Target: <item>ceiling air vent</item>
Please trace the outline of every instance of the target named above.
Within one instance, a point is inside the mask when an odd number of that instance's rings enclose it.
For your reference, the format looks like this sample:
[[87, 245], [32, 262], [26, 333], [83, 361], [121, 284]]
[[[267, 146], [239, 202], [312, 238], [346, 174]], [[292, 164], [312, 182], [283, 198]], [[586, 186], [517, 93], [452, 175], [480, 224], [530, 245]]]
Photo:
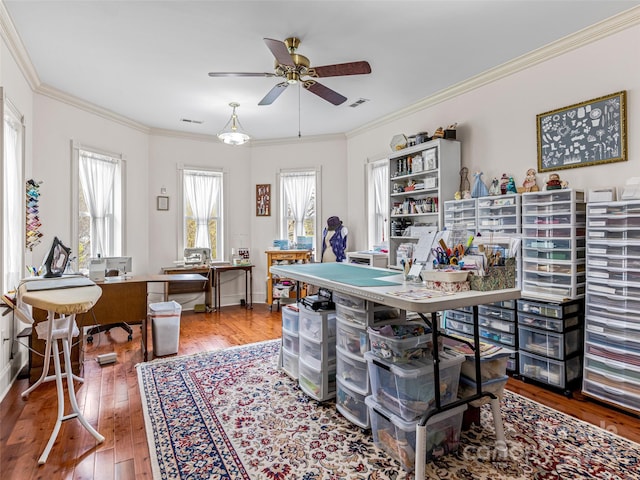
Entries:
[[364, 103], [369, 101], [369, 99], [365, 99], [361, 98], [349, 105], [350, 107], [355, 108], [363, 104]]
[[185, 118], [181, 118], [180, 120], [181, 122], [197, 124], [203, 124], [204, 122], [205, 121], [189, 119]]

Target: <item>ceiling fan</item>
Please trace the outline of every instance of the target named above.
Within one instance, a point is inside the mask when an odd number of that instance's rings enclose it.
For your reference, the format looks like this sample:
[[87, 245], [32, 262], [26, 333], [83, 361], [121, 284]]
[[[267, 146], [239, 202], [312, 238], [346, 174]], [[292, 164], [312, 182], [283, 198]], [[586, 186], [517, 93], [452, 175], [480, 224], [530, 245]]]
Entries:
[[345, 102], [347, 98], [335, 91], [317, 82], [315, 78], [368, 74], [372, 72], [368, 62], [362, 61], [337, 64], [316, 67], [312, 67], [308, 58], [295, 52], [301, 42], [298, 38], [290, 37], [283, 42], [279, 40], [264, 38], [265, 43], [275, 58], [275, 69], [273, 73], [225, 72], [210, 72], [209, 77], [277, 77], [284, 78], [284, 81], [275, 85], [259, 103], [259, 105], [271, 105], [289, 85], [300, 82], [304, 88], [335, 105], [339, 105]]

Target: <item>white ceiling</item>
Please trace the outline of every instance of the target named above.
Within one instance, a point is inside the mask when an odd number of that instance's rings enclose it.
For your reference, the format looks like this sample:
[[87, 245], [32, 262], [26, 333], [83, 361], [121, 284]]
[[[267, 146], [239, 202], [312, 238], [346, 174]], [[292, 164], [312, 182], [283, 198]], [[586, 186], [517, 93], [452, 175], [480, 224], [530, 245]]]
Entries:
[[[74, 0], [3, 0], [43, 87], [56, 89], [150, 127], [202, 134], [214, 134], [224, 126], [230, 115], [229, 101], [239, 102], [238, 115], [243, 126], [254, 138], [263, 140], [298, 136], [299, 126], [302, 136], [345, 133], [409, 106], [440, 91], [637, 5], [640, 1], [526, 0], [318, 1], [232, 1]], [[264, 37], [282, 40], [290, 36], [298, 36], [302, 42], [298, 52], [310, 58], [312, 66], [367, 60], [373, 69], [370, 75], [324, 78], [319, 82], [347, 97], [348, 101], [337, 107], [308, 92], [291, 86], [270, 106], [256, 105], [280, 78], [209, 78], [208, 71], [273, 72], [274, 58], [263, 42]], [[348, 106], [360, 98], [371, 100], [355, 109]], [[204, 121], [202, 125], [180, 122], [181, 118]]]

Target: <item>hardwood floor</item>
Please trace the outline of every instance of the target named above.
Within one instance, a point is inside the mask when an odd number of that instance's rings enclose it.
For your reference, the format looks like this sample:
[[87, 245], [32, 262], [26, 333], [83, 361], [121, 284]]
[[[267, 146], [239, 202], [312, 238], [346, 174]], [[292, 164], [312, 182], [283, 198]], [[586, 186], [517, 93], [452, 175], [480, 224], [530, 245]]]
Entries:
[[[127, 341], [127, 335], [121, 328], [94, 336], [94, 343], [85, 345], [84, 384], [76, 383], [78, 402], [86, 417], [106, 438], [102, 444], [96, 445], [93, 438], [75, 419], [64, 422], [46, 465], [39, 466], [37, 461], [50, 435], [55, 421], [57, 405], [55, 382], [49, 382], [39, 387], [24, 401], [20, 395], [28, 386], [28, 380], [17, 380], [0, 405], [0, 478], [5, 479], [112, 479], [127, 480], [152, 478], [151, 467], [135, 366], [142, 361], [139, 328], [134, 328], [134, 341]], [[253, 310], [233, 306], [223, 308], [222, 312], [200, 313], [182, 312], [179, 355], [185, 355], [281, 337], [281, 315], [276, 311], [270, 312], [266, 305], [256, 304]], [[507, 388], [551, 407], [640, 443], [640, 419], [598, 404], [577, 394], [574, 399], [510, 378]], [[117, 363], [101, 366], [95, 361], [96, 355], [116, 351], [118, 358]]]

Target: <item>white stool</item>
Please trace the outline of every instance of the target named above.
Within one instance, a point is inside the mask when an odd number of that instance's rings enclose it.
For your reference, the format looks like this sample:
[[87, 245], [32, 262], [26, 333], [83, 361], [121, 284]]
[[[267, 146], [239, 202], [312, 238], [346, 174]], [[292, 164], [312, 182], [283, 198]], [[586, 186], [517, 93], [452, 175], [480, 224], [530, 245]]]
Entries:
[[[104, 437], [89, 424], [82, 414], [77, 403], [73, 381], [82, 379], [72, 373], [70, 352], [73, 338], [79, 336], [79, 330], [75, 320], [76, 314], [85, 312], [93, 306], [101, 295], [101, 289], [95, 285], [90, 287], [84, 287], [46, 290], [42, 291], [22, 291], [22, 300], [35, 307], [44, 309], [48, 311], [48, 320], [36, 325], [36, 332], [39, 338], [46, 341], [43, 371], [39, 379], [21, 395], [25, 398], [36, 388], [44, 382], [56, 379], [58, 405], [57, 418], [54, 428], [47, 444], [38, 461], [41, 465], [45, 463], [58, 435], [62, 422], [76, 417], [81, 423], [100, 444], [104, 441]], [[72, 412], [67, 415], [64, 414], [65, 406], [63, 376], [67, 378], [68, 393]], [[62, 343], [65, 367], [65, 372], [62, 369], [59, 356], [60, 352], [58, 342]], [[48, 375], [51, 354], [53, 355], [55, 375]]]

